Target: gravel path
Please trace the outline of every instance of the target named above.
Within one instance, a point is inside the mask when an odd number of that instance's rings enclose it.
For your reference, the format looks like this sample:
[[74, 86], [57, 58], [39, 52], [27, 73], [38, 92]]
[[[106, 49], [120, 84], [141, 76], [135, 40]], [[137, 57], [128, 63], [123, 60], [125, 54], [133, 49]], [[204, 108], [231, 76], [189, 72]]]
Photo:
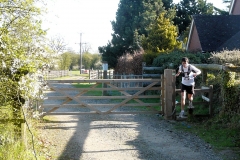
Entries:
[[52, 120], [48, 123], [44, 123], [44, 127], [42, 130], [42, 136], [48, 139], [53, 154], [52, 159], [67, 160], [116, 160], [154, 160], [158, 159], [165, 160], [188, 160], [192, 159], [197, 160], [221, 160], [220, 155], [215, 154], [211, 148], [211, 146], [200, 139], [195, 135], [178, 131], [173, 128], [175, 122], [170, 122], [154, 115], [97, 115], [93, 116], [50, 116]]
[[[53, 160], [223, 160], [222, 156], [214, 152], [211, 146], [195, 135], [174, 129], [174, 125], [178, 124], [187, 126], [186, 122], [167, 121], [157, 115], [137, 114], [129, 114], [127, 115], [91, 115], [69, 116], [47, 116], [48, 122], [42, 123], [40, 124], [42, 133], [41, 136], [47, 145], [46, 147], [50, 153], [47, 159]], [[63, 108], [59, 110], [59, 112], [63, 111], [76, 110]]]

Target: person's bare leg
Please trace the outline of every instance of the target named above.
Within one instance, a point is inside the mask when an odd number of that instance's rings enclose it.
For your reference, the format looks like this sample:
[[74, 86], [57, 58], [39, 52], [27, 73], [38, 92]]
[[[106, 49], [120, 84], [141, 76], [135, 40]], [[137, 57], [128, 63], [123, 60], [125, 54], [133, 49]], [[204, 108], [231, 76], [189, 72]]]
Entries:
[[189, 106], [192, 106], [193, 96], [193, 94], [188, 94]]
[[181, 111], [184, 111], [185, 106], [185, 102], [186, 96], [185, 92], [181, 92]]

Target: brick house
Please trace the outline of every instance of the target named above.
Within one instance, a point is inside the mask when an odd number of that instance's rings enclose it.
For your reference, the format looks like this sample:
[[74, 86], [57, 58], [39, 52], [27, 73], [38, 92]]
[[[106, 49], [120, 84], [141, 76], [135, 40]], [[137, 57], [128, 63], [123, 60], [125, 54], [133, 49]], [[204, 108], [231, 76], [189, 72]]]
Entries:
[[186, 49], [188, 51], [197, 51], [208, 52], [221, 51], [225, 49], [229, 50], [240, 49], [240, 0], [232, 0], [230, 7], [229, 14], [230, 15], [193, 15]]

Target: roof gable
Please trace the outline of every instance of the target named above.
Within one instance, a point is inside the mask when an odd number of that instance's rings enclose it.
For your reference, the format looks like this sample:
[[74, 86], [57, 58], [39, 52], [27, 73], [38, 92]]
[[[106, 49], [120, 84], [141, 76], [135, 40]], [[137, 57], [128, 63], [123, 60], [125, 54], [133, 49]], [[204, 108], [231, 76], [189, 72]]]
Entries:
[[[197, 29], [198, 34], [202, 49], [202, 51], [209, 52], [221, 50], [222, 49], [218, 47], [221, 46], [230, 39], [240, 31], [240, 15], [194, 15], [193, 18], [195, 24]], [[224, 47], [228, 47], [224, 45]]]

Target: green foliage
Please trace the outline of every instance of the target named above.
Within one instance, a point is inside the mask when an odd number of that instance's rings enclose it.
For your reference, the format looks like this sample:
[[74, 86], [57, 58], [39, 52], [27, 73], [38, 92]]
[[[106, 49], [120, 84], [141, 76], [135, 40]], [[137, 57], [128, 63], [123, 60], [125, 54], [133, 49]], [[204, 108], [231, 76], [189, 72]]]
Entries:
[[208, 63], [207, 62], [207, 60], [210, 56], [210, 54], [206, 53], [205, 54], [198, 52], [199, 53], [194, 53], [177, 50], [175, 50], [169, 53], [164, 53], [160, 55], [156, 58], [154, 60], [152, 64], [152, 66], [158, 67], [171, 68], [178, 69], [178, 68], [181, 63], [182, 56], [183, 57], [188, 57], [189, 59], [189, 63], [194, 64]]
[[[175, 69], [176, 71], [177, 72], [180, 65], [181, 65], [181, 61], [182, 57], [188, 57], [189, 59], [189, 63], [192, 64], [197, 64], [208, 63], [208, 59], [210, 56], [210, 54], [206, 53], [205, 54], [198, 52], [200, 53], [197, 53], [185, 52], [180, 50], [176, 50], [169, 53], [165, 53], [161, 54], [156, 58], [154, 60], [152, 64], [152, 66], [157, 67], [163, 67], [161, 74], [163, 74], [164, 69], [168, 69], [167, 68], [171, 69]], [[201, 75], [194, 81], [196, 82], [196, 86], [199, 86], [201, 82]], [[180, 78], [176, 79], [176, 85], [178, 86], [180, 83]]]
[[[9, 160], [17, 160], [15, 159], [22, 160], [31, 160], [35, 159], [35, 158], [31, 150], [26, 150], [20, 140], [19, 141], [15, 141], [14, 143], [3, 145], [5, 146], [0, 146], [0, 159]], [[45, 158], [43, 157], [37, 157], [43, 160]], [[10, 153], [12, 154], [9, 154]]]
[[[78, 67], [80, 63], [80, 55], [70, 51], [63, 53], [58, 56], [59, 61], [59, 68], [57, 69], [66, 70], [70, 69], [72, 70], [77, 67], [77, 71], [78, 69], [79, 71], [79, 67]], [[101, 66], [101, 58], [99, 54], [92, 54], [88, 52], [86, 52], [82, 54], [82, 68], [89, 69], [99, 69]]]
[[[225, 124], [229, 124], [229, 126], [233, 126], [236, 128], [240, 128], [239, 123], [239, 116], [240, 112], [239, 105], [240, 107], [240, 102], [239, 98], [240, 94], [239, 85], [240, 87], [239, 78], [239, 77], [235, 76], [238, 74], [234, 72], [227, 72], [223, 70], [219, 71], [210, 71], [208, 74], [208, 84], [213, 84], [214, 88], [214, 104], [217, 104], [217, 109], [215, 106], [215, 113], [219, 113], [219, 120], [224, 121]], [[239, 55], [240, 51], [239, 50], [235, 50], [231, 51], [226, 50], [218, 53], [213, 53], [211, 56], [210, 60], [215, 64], [224, 65], [228, 63], [228, 64], [232, 64], [235, 66], [239, 66], [240, 64], [239, 59]]]
[[173, 9], [173, 0], [162, 0], [163, 4], [163, 7], [167, 10], [171, 9], [172, 7]]
[[91, 57], [92, 55], [91, 63], [89, 69], [102, 69], [102, 67], [101, 56], [98, 54], [92, 54]]
[[84, 67], [86, 68], [84, 69], [98, 69], [101, 67], [100, 60], [101, 62], [101, 58], [99, 54], [92, 54], [87, 52], [86, 51], [83, 55], [82, 59]]
[[221, 93], [221, 84], [222, 76], [221, 71], [211, 71], [209, 70], [207, 74], [206, 84], [205, 84], [206, 86], [213, 85], [213, 97], [212, 101], [213, 105], [213, 114], [216, 115], [218, 114], [221, 109], [223, 99]]
[[64, 53], [60, 55], [59, 58], [59, 69], [62, 70], [69, 70], [71, 62], [71, 55], [68, 53]]
[[[125, 53], [133, 53], [134, 50], [140, 49], [141, 45], [140, 46], [142, 36], [144, 35], [147, 36], [150, 25], [156, 20], [160, 13], [164, 12], [163, 4], [161, 0], [154, 1], [148, 0], [139, 1], [131, 0], [121, 0], [119, 4], [118, 10], [116, 14], [116, 21], [112, 21], [112, 27], [114, 32], [112, 35], [112, 40], [105, 46], [99, 47], [99, 52], [102, 53], [102, 60], [108, 62], [109, 68], [115, 68], [117, 63], [117, 59]], [[170, 12], [169, 15], [173, 15]]]
[[9, 160], [17, 159], [22, 160], [29, 160], [34, 158], [33, 154], [24, 148], [23, 144], [21, 139], [16, 139], [18, 138], [16, 135], [16, 126], [12, 123], [13, 113], [11, 107], [7, 106], [2, 106], [0, 109], [0, 153], [0, 159]]
[[123, 54], [120, 53], [124, 53], [124, 52], [119, 45], [117, 45], [114, 47], [111, 46], [113, 45], [109, 42], [106, 46], [103, 46], [98, 48], [100, 53], [102, 54], [102, 61], [108, 62], [108, 64], [109, 68], [113, 68], [115, 67], [117, 63], [117, 59]]
[[[69, 67], [71, 71], [72, 70], [74, 69], [74, 66], [79, 66], [80, 62], [80, 55], [75, 53], [71, 53], [70, 51], [71, 63]], [[79, 68], [78, 70], [78, 75], [79, 73]]]
[[22, 145], [18, 140], [20, 133], [20, 120], [23, 119], [22, 108], [26, 101], [33, 99], [39, 99], [40, 97], [39, 89], [42, 85], [39, 83], [40, 71], [49, 65], [52, 59], [52, 55], [45, 52], [44, 39], [45, 32], [41, 28], [41, 21], [38, 16], [40, 15], [41, 9], [35, 6], [36, 1], [32, 0], [24, 1], [26, 0], [15, 0], [13, 1], [1, 1], [1, 7], [0, 12], [1, 16], [0, 21], [0, 65], [0, 114], [1, 112], [0, 120], [5, 122], [3, 128], [1, 122], [0, 133], [0, 142], [5, 144], [0, 144], [0, 159], [33, 159], [32, 153], [22, 147]]
[[[213, 5], [210, 3], [208, 3], [204, 0], [181, 0], [180, 3], [176, 4], [176, 16], [174, 19], [174, 24], [178, 26], [180, 36], [186, 29], [186, 28], [190, 26], [191, 20], [191, 16], [194, 15], [198, 14], [203, 15], [211, 15], [214, 13], [213, 10]], [[185, 38], [184, 36], [183, 40]]]
[[161, 52], [169, 52], [175, 49], [179, 49], [181, 48], [181, 44], [177, 39], [178, 34], [177, 33], [177, 29], [167, 17], [166, 19], [166, 15], [163, 13], [161, 13], [155, 22], [152, 26], [147, 37], [143, 39], [142, 46], [146, 53], [148, 53], [149, 50], [150, 52], [150, 54], [155, 52], [156, 53], [161, 54]]
[[[5, 96], [2, 102], [6, 102], [10, 101], [14, 99], [18, 99], [22, 96], [33, 95], [27, 93], [32, 88], [37, 86], [29, 84], [34, 81], [33, 78], [38, 69], [42, 69], [49, 64], [51, 55], [47, 55], [44, 51], [44, 47], [42, 43], [45, 32], [41, 28], [41, 21], [37, 17], [40, 13], [40, 9], [34, 6], [34, 1], [26, 1], [18, 0], [16, 1], [3, 1], [1, 4], [2, 7], [0, 11], [2, 16], [3, 14], [5, 19], [1, 19], [0, 38], [0, 72], [1, 78], [0, 83], [1, 91], [3, 91], [3, 95], [7, 92], [11, 93], [11, 95]], [[6, 90], [4, 86], [8, 86], [8, 90]]]
[[147, 51], [142, 55], [144, 56], [143, 60], [144, 60], [145, 63], [146, 61], [147, 66], [150, 66], [153, 62], [155, 58], [159, 56], [159, 53], [151, 51]]
[[222, 75], [221, 89], [221, 93], [223, 100], [222, 108], [221, 110], [221, 114], [228, 115], [229, 117], [229, 118], [234, 115], [240, 113], [240, 111], [238, 111], [239, 107], [239, 98], [240, 94], [239, 89], [239, 85], [236, 85], [235, 77], [236, 73], [234, 72], [223, 72]]
[[[213, 101], [212, 99], [214, 110], [214, 115], [218, 114], [220, 118], [221, 116], [224, 117], [225, 121], [230, 124], [233, 125], [237, 126], [238, 123], [239, 125], [239, 121], [236, 121], [232, 118], [236, 116], [239, 117], [239, 103], [240, 105], [239, 97], [240, 93], [239, 86], [240, 84], [235, 80], [237, 79], [235, 76], [236, 73], [232, 72], [218, 71], [209, 71], [207, 77], [207, 85], [211, 84], [211, 85], [215, 86], [213, 88]], [[227, 116], [228, 118], [228, 122], [227, 121]]]

